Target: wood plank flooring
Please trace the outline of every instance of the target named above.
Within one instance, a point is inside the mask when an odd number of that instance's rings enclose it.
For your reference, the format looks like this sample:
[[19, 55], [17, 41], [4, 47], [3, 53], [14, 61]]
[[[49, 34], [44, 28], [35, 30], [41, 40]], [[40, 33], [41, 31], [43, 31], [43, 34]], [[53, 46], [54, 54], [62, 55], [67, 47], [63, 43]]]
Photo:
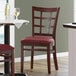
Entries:
[[[28, 75], [29, 76], [68, 76], [68, 69], [69, 71], [68, 66], [68, 57], [62, 57], [58, 58], [58, 60], [59, 70], [57, 71], [55, 70], [53, 62], [53, 59], [51, 59], [51, 74], [48, 74], [47, 70], [47, 66], [46, 61], [45, 59], [41, 60], [35, 60], [34, 64], [34, 68], [32, 71], [30, 68], [30, 62], [25, 62], [24, 69], [24, 73]], [[15, 66], [15, 72], [20, 73], [20, 63], [16, 63]], [[0, 65], [0, 72], [3, 72], [3, 65]]]

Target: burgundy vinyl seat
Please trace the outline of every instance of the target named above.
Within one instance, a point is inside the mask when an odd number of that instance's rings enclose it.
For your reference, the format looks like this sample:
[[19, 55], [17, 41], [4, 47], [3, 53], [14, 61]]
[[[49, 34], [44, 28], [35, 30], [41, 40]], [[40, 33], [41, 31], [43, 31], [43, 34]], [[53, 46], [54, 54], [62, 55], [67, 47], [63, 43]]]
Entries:
[[[49, 43], [52, 43], [52, 45], [54, 41], [53, 38], [51, 38], [47, 36], [35, 36], [31, 37], [32, 36], [28, 37], [22, 40], [21, 41], [22, 44], [26, 44], [28, 43], [28, 46], [29, 45], [33, 43], [34, 45], [38, 45], [38, 42], [40, 46], [41, 42], [43, 44], [44, 42], [45, 45]], [[27, 42], [27, 43], [26, 43], [26, 42]]]
[[[14, 47], [11, 46], [6, 44], [0, 44], [0, 56], [3, 57], [4, 57], [4, 59], [1, 59], [0, 62], [10, 62], [9, 66], [12, 67], [10, 68], [11, 72], [10, 70], [10, 76], [14, 76]], [[7, 58], [5, 58], [5, 57], [6, 57]], [[10, 65], [11, 65], [12, 66], [10, 66]], [[7, 67], [7, 69], [8, 69], [8, 68]]]
[[[31, 69], [33, 69], [33, 63], [34, 51], [46, 51], [47, 53], [47, 62], [48, 72], [50, 75], [51, 71], [51, 68], [50, 63], [51, 65], [50, 60], [51, 60], [50, 58], [50, 54], [53, 53], [54, 62], [55, 66], [55, 69], [58, 70], [58, 66], [56, 52], [56, 34], [57, 22], [59, 13], [60, 7], [52, 8], [38, 7], [33, 6], [32, 9], [32, 36], [26, 37], [21, 40], [21, 73], [23, 73], [24, 65], [24, 51], [30, 51], [31, 49]], [[26, 47], [27, 46], [31, 46], [31, 48]], [[37, 21], [38, 19], [38, 23]], [[25, 49], [24, 47], [25, 46]], [[40, 48], [41, 47], [43, 48]]]

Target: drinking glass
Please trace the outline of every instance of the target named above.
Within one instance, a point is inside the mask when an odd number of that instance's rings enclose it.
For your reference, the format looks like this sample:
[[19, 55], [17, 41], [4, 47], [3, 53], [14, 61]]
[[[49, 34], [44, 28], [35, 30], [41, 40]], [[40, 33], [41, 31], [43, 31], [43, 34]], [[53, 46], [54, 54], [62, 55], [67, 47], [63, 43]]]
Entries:
[[15, 19], [18, 19], [18, 17], [20, 14], [20, 8], [15, 8], [14, 15], [15, 15]]

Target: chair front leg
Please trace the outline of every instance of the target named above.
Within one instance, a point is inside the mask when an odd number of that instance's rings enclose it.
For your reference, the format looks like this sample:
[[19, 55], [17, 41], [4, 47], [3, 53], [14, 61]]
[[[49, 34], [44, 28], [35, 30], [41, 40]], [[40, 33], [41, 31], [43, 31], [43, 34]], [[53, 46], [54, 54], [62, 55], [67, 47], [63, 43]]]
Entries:
[[15, 69], [14, 64], [15, 64], [14, 61], [14, 51], [12, 49], [11, 61], [11, 76], [15, 76], [14, 71], [15, 73], [15, 70], [14, 67]]
[[48, 45], [47, 48], [47, 62], [48, 70], [48, 74], [49, 74], [52, 72], [50, 71], [51, 69], [50, 63], [51, 65], [50, 60], [50, 45]]
[[24, 70], [23, 66], [24, 68], [24, 54], [23, 45], [21, 43], [21, 73], [23, 73], [23, 68]]

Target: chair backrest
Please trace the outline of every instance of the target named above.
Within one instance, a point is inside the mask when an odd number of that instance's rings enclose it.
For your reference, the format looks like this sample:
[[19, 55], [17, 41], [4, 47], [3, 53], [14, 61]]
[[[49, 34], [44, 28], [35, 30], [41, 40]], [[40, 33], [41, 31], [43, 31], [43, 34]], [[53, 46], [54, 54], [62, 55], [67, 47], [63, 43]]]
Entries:
[[60, 7], [53, 8], [49, 8], [39, 7], [32, 6], [32, 35], [35, 36], [33, 35], [38, 35], [51, 36], [52, 35], [55, 39], [56, 34], [57, 22], [59, 13]]

